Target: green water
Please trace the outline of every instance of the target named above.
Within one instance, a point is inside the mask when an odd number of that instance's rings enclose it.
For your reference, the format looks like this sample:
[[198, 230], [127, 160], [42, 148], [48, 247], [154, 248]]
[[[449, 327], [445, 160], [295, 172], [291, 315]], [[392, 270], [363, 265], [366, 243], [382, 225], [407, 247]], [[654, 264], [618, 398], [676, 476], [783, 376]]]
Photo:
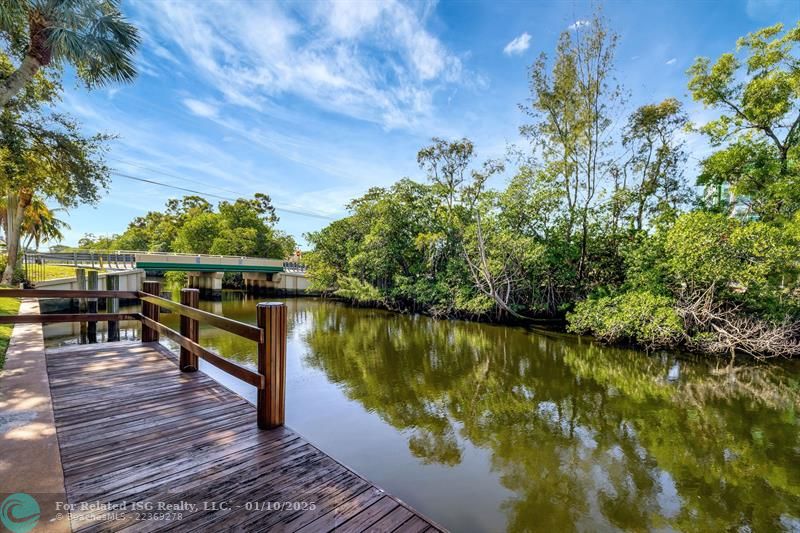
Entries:
[[[662, 353], [654, 354], [598, 346], [584, 339], [507, 327], [396, 314], [308, 298], [286, 300], [289, 311], [287, 379], [287, 424], [339, 460], [453, 531], [601, 531], [605, 530], [800, 531], [800, 366], [794, 363], [742, 367], [732, 371], [722, 364]], [[255, 344], [212, 328], [201, 327], [201, 343], [236, 361], [254, 365]], [[255, 301], [229, 293], [223, 303], [202, 302], [205, 309], [253, 324]], [[74, 329], [58, 324], [46, 328], [49, 345], [74, 341]], [[163, 314], [164, 322], [176, 327], [177, 317]], [[131, 324], [122, 334], [135, 339], [137, 332]], [[236, 384], [243, 395], [252, 399], [254, 391]]]

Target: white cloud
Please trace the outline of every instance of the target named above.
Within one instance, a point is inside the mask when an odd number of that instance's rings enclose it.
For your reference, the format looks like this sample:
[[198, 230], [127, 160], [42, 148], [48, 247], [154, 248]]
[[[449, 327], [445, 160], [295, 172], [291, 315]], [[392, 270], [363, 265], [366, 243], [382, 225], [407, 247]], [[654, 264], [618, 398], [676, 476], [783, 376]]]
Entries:
[[211, 103], [189, 98], [185, 98], [183, 101], [184, 105], [194, 114], [200, 117], [207, 118], [214, 118], [218, 113], [218, 107]]
[[672, 65], [676, 63], [677, 61], [677, 59], [673, 57], [665, 62], [666, 65]]
[[139, 4], [140, 16], [148, 26], [148, 32], [159, 37], [162, 44], [168, 39], [189, 61], [193, 70], [210, 82], [226, 102], [259, 110], [269, 107], [275, 98], [287, 94], [303, 98], [324, 109], [391, 128], [412, 126], [432, 114], [434, 94], [443, 86], [464, 80], [461, 60], [425, 28], [425, 14], [394, 0], [382, 2], [328, 2], [298, 5], [296, 9], [285, 9], [278, 3], [239, 4], [220, 1], [209, 1], [202, 4], [168, 1]]
[[590, 23], [590, 21], [584, 19], [580, 19], [578, 20], [577, 20], [572, 24], [568, 26], [568, 29], [574, 31], [580, 28], [588, 26]]
[[512, 40], [504, 47], [503, 52], [507, 55], [520, 54], [529, 48], [531, 36], [526, 32], [525, 32], [520, 35]]

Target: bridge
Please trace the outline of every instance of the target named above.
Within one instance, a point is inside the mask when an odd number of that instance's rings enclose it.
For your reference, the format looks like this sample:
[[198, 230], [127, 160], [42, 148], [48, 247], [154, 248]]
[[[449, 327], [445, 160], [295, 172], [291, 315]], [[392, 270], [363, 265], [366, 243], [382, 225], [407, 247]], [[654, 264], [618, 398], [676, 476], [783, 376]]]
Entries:
[[74, 251], [76, 252], [26, 253], [26, 262], [32, 264], [49, 264], [89, 268], [98, 268], [114, 270], [124, 270], [139, 268], [146, 270], [199, 272], [262, 272], [271, 273], [287, 271], [305, 271], [304, 266], [300, 263], [275, 259], [203, 254], [191, 254], [172, 252], [117, 251]]
[[39, 253], [26, 253], [24, 257], [26, 276], [32, 283], [45, 278], [42, 274], [46, 265], [66, 266], [114, 271], [139, 269], [151, 272], [187, 272], [187, 287], [200, 289], [204, 297], [221, 297], [223, 275], [228, 272], [242, 273], [245, 291], [257, 294], [280, 293], [300, 293], [308, 287], [304, 264], [279, 259], [203, 254], [191, 254], [170, 252], [118, 251], [86, 251]]

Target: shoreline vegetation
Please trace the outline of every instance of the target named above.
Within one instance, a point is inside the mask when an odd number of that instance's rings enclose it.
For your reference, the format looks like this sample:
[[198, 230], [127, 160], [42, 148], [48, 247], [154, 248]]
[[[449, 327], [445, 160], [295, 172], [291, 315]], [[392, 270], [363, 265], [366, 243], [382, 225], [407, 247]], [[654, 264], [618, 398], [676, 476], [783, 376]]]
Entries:
[[[590, 335], [609, 344], [629, 344], [650, 350], [671, 348], [735, 358], [738, 353], [759, 358], [800, 356], [800, 113], [799, 24], [789, 29], [778, 23], [739, 38], [735, 51], [716, 59], [698, 58], [687, 72], [689, 93], [718, 117], [705, 124], [692, 124], [678, 99], [670, 98], [634, 109], [621, 128], [614, 124], [627, 102], [627, 92], [614, 79], [614, 54], [618, 37], [599, 15], [579, 31], [565, 31], [558, 40], [554, 57], [542, 55], [529, 69], [530, 98], [519, 106], [530, 122], [519, 129], [528, 147], [511, 146], [506, 160], [477, 162], [476, 148], [468, 138], [454, 141], [436, 139], [418, 152], [417, 161], [429, 180], [423, 183], [404, 178], [390, 187], [375, 187], [347, 205], [350, 215], [306, 236], [313, 249], [305, 257], [313, 290], [360, 304], [422, 313], [441, 318], [459, 317], [502, 322], [531, 318], [564, 319], [569, 332]], [[687, 131], [704, 135], [714, 152], [698, 162], [696, 175], [688, 177]], [[486, 183], [509, 168], [512, 176], [503, 189], [491, 189]]]
[[[614, 59], [618, 37], [598, 14], [584, 26], [561, 33], [552, 55], [543, 54], [529, 67], [529, 98], [518, 106], [528, 122], [519, 129], [523, 144], [509, 147], [505, 159], [479, 162], [471, 140], [434, 139], [417, 153], [417, 163], [428, 179], [424, 183], [405, 177], [389, 187], [374, 187], [347, 205], [349, 215], [305, 236], [312, 249], [303, 256], [313, 291], [364, 306], [423, 313], [438, 318], [462, 318], [488, 321], [563, 320], [568, 332], [590, 335], [604, 343], [631, 345], [649, 350], [674, 349], [734, 358], [739, 354], [760, 358], [800, 356], [800, 59], [797, 54], [800, 28], [776, 24], [743, 36], [715, 61], [700, 56], [687, 71], [689, 94], [716, 118], [704, 124], [692, 124], [681, 100], [671, 97], [628, 110], [629, 92], [616, 81]], [[268, 195], [258, 194], [253, 198], [221, 203], [216, 207], [196, 195], [169, 201], [164, 212], [153, 211], [131, 222], [124, 234], [100, 238], [88, 234], [79, 244], [81, 248], [128, 249], [284, 257], [296, 247], [293, 239], [275, 227], [278, 220]], [[691, 163], [687, 145], [689, 133], [702, 136], [711, 148], [710, 155]], [[502, 175], [509, 176], [502, 188], [491, 187]]]

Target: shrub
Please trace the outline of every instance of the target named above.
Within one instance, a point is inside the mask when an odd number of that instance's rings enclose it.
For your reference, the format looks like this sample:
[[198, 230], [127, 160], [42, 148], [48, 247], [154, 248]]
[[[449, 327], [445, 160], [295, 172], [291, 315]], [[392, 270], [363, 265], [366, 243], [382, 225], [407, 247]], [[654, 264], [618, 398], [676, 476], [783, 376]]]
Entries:
[[650, 349], [672, 346], [681, 341], [684, 331], [682, 320], [674, 308], [674, 303], [671, 298], [650, 293], [646, 291], [632, 291], [618, 295], [585, 300], [577, 304], [574, 311], [567, 315], [569, 331], [583, 334], [588, 333], [605, 342], [629, 341]]
[[168, 271], [164, 273], [164, 278], [167, 286], [175, 288], [181, 288], [186, 286], [187, 278], [187, 273], [178, 271]]
[[359, 280], [353, 277], [344, 276], [339, 279], [339, 289], [334, 292], [337, 296], [361, 303], [377, 303], [384, 300], [379, 290], [368, 282]]

